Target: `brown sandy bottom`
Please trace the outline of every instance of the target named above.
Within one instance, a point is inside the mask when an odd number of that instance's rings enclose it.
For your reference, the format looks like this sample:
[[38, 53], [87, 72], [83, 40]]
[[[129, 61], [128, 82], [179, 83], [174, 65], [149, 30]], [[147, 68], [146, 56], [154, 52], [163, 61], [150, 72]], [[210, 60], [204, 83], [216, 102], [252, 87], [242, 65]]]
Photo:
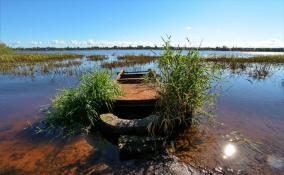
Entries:
[[[27, 126], [26, 120], [13, 123], [13, 127], [0, 127], [1, 131], [0, 136], [0, 174], [156, 174], [163, 174], [172, 173], [171, 169], [185, 169], [181, 172], [188, 174], [194, 174], [198, 172], [204, 174], [283, 174], [283, 169], [276, 169], [280, 163], [278, 158], [284, 155], [282, 148], [275, 148], [275, 143], [270, 142], [277, 142], [277, 137], [273, 137], [267, 131], [267, 135], [263, 135], [263, 132], [256, 131], [247, 135], [252, 139], [246, 142], [241, 136], [230, 134], [232, 126], [237, 127], [238, 122], [228, 120], [226, 125], [216, 128], [201, 126], [197, 128], [188, 129], [175, 140], [175, 147], [169, 146], [168, 150], [175, 156], [174, 160], [164, 160], [164, 158], [154, 157], [152, 159], [121, 161], [117, 147], [105, 140], [98, 134], [94, 136], [79, 136], [67, 139], [57, 138], [51, 135], [47, 135], [43, 134], [35, 135], [33, 131], [22, 129]], [[236, 139], [239, 136], [239, 141], [232, 144], [236, 146], [236, 153], [231, 157], [224, 158], [224, 147], [232, 140]], [[243, 127], [241, 133], [249, 133], [249, 128]], [[272, 168], [268, 164], [274, 164], [276, 168]], [[264, 144], [259, 144], [253, 141], [259, 141]], [[255, 123], [263, 124], [263, 120]]]
[[76, 172], [80, 166], [84, 165], [88, 161], [88, 157], [97, 151], [82, 137], [73, 138], [69, 140], [62, 141], [62, 140], [57, 138], [53, 139], [49, 137], [41, 136], [33, 136], [33, 134], [23, 132], [17, 129], [10, 131], [6, 132], [2, 132], [0, 136], [1, 141], [0, 144], [0, 174], [72, 174]]
[[0, 174], [146, 174], [165, 174], [170, 172], [172, 174], [192, 174], [195, 170], [177, 161], [174, 157], [170, 157], [166, 155], [154, 158], [150, 160], [143, 159], [139, 160], [134, 160], [120, 161], [117, 148], [104, 139], [99, 135], [89, 136], [79, 136], [67, 139], [57, 138], [50, 136], [41, 134], [39, 135], [34, 135], [31, 131], [22, 129], [26, 122], [18, 122], [14, 127], [1, 133], [0, 136]]

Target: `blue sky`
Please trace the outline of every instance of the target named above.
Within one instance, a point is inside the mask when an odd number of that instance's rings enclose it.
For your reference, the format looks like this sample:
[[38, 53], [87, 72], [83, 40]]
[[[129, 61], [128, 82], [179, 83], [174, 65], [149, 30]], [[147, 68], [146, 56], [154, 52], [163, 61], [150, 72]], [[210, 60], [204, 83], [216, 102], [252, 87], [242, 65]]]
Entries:
[[284, 47], [284, 0], [103, 0], [99, 1], [95, 0], [48, 0], [43, 1], [37, 0], [0, 0], [1, 11], [0, 12], [0, 40], [14, 47], [53, 46], [57, 47], [74, 46], [83, 47], [97, 45], [107, 46], [116, 45], [161, 45], [161, 37], [167, 34], [172, 36], [173, 44], [178, 45], [183, 45], [187, 44], [186, 37], [190, 38], [192, 46], [198, 45], [202, 42], [202, 46], [221, 46], [226, 45], [230, 47], [236, 46], [245, 47]]

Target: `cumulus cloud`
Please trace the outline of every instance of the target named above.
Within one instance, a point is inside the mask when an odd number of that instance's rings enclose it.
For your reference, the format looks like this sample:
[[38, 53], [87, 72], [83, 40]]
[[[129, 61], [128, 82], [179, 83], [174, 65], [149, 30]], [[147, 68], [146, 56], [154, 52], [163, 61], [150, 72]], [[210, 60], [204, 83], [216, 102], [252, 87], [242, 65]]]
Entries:
[[44, 43], [41, 41], [31, 41], [30, 44], [34, 47], [38, 47], [42, 45]]
[[284, 42], [283, 40], [275, 39], [271, 39], [269, 40], [251, 41], [242, 41], [238, 42], [230, 41], [212, 42], [206, 42], [206, 41], [201, 45], [204, 47], [213, 47], [220, 46], [218, 47], [226, 46], [231, 48], [232, 47], [242, 47], [259, 48], [277, 48], [284, 47]]
[[23, 43], [19, 41], [15, 41], [17, 42], [12, 42], [8, 44], [12, 46], [14, 47], [17, 47], [21, 45]]
[[188, 31], [192, 30], [192, 27], [191, 26], [187, 26], [186, 29]]
[[[161, 46], [164, 44], [160, 41], [155, 41], [133, 40], [125, 41], [115, 40], [117, 41], [109, 40], [96, 40], [92, 39], [84, 40], [63, 40], [58, 39], [50, 41], [32, 41], [27, 43], [18, 41], [16, 42], [7, 43], [12, 47], [91, 47], [95, 46], [102, 47], [110, 47], [117, 46], [122, 47], [133, 46], [133, 47], [141, 45], [144, 46]], [[216, 41], [212, 42], [204, 40], [201, 45], [201, 47], [220, 47], [225, 46], [230, 47], [244, 47], [259, 48], [263, 47], [272, 48], [277, 48], [281, 47], [284, 48], [284, 41], [279, 39], [268, 39], [270, 40], [250, 41], [242, 41], [238, 42], [234, 41]], [[191, 40], [191, 45], [185, 40], [179, 41], [172, 40], [172, 46], [188, 46], [199, 47], [202, 40]]]
[[49, 44], [54, 45], [65, 45], [66, 43], [66, 41], [62, 40], [52, 40], [54, 41], [50, 41]]

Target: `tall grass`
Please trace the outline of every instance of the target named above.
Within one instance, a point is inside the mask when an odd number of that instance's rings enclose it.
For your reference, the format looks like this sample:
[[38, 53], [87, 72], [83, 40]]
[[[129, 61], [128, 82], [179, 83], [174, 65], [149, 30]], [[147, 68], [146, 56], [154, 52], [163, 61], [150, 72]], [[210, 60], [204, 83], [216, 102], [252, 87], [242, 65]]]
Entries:
[[160, 75], [159, 90], [160, 99], [159, 101], [157, 115], [161, 117], [150, 124], [149, 129], [153, 132], [160, 130], [170, 135], [175, 127], [180, 124], [191, 123], [191, 120], [194, 114], [198, 114], [204, 111], [203, 108], [205, 104], [209, 104], [214, 98], [215, 94], [211, 93], [210, 92], [212, 80], [215, 79], [210, 64], [204, 62], [199, 54], [198, 50], [190, 50], [187, 55], [182, 55], [181, 51], [172, 50], [170, 44], [170, 40], [165, 40], [165, 50], [161, 58], [159, 59], [158, 64]]
[[8, 54], [12, 53], [12, 49], [8, 47], [3, 43], [0, 43], [0, 55], [4, 54]]
[[83, 132], [88, 132], [91, 128], [95, 127], [96, 123], [99, 119], [99, 114], [107, 112], [111, 110], [114, 97], [121, 94], [121, 90], [118, 84], [112, 80], [108, 72], [103, 71], [99, 72], [93, 71], [95, 72], [88, 73], [82, 76], [79, 82], [80, 83], [79, 87], [71, 89], [64, 89], [53, 99], [52, 104], [52, 108], [51, 112], [47, 116], [47, 126], [52, 128], [61, 127], [65, 128], [63, 134], [67, 136], [77, 134]]

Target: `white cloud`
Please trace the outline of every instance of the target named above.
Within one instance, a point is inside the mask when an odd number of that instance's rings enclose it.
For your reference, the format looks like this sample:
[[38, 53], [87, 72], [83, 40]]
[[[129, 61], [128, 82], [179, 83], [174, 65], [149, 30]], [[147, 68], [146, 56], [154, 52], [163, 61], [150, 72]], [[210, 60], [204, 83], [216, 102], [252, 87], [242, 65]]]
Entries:
[[22, 42], [18, 41], [14, 42], [12, 42], [8, 44], [12, 46], [14, 47], [17, 47], [21, 45]]
[[192, 27], [191, 26], [187, 26], [186, 29], [188, 31], [192, 30]]
[[242, 47], [259, 48], [266, 48], [264, 47], [271, 48], [275, 48], [284, 47], [284, 42], [283, 40], [275, 39], [271, 39], [269, 40], [251, 41], [242, 41], [238, 42], [230, 41], [212, 42], [206, 42], [206, 41], [201, 45], [204, 47], [214, 47], [218, 46], [220, 47], [224, 46], [231, 47]]
[[53, 45], [65, 45], [66, 43], [66, 41], [62, 40], [55, 40], [48, 42]]
[[38, 47], [42, 45], [44, 43], [41, 41], [31, 41], [30, 43], [33, 47], [37, 47], [38, 45]]
[[[126, 41], [114, 40], [116, 41], [110, 40], [96, 40], [92, 39], [84, 40], [61, 40], [57, 39], [50, 41], [32, 41], [27, 43], [18, 41], [16, 42], [7, 43], [12, 47], [93, 47], [91, 46], [108, 47], [118, 46], [122, 47], [143, 45], [144, 46], [161, 46], [163, 45], [162, 41], [156, 41], [132, 40]], [[182, 40], [172, 40], [172, 46], [189, 46], [198, 47], [201, 45], [201, 47], [220, 47], [225, 46], [230, 47], [246, 47], [257, 48], [264, 47], [273, 48], [277, 48], [281, 47], [284, 48], [284, 41], [279, 39], [274, 39], [254, 41], [237, 41], [239, 42], [233, 41], [207, 41], [205, 40], [201, 43], [202, 40], [191, 40], [190, 46], [186, 39]]]

